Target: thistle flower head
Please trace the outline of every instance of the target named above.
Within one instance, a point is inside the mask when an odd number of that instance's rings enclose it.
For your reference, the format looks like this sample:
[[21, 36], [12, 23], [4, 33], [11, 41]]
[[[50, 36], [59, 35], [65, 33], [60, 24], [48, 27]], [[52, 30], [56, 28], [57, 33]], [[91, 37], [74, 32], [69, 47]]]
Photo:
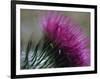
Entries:
[[68, 16], [64, 16], [64, 15], [59, 13], [59, 12], [54, 11], [50, 11], [48, 12], [44, 15], [42, 16], [41, 25], [43, 29], [43, 31], [46, 37], [52, 41], [54, 45], [55, 45], [60, 49], [61, 49], [62, 52], [60, 53], [64, 53], [67, 57], [69, 57], [72, 64], [72, 65], [77, 66], [86, 66], [90, 65], [90, 53], [89, 49], [90, 50], [88, 46], [89, 46], [89, 37], [86, 35], [84, 30], [74, 21], [73, 20], [73, 19]]

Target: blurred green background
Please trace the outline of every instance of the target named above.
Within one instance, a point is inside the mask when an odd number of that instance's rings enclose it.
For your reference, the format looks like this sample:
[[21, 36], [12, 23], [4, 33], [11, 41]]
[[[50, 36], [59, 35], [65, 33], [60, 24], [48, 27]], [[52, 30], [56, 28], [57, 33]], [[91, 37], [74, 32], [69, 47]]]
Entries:
[[[38, 40], [39, 41], [43, 34], [42, 33], [40, 28], [38, 27], [40, 26], [39, 23], [39, 18], [41, 15], [42, 14], [46, 12], [47, 11], [39, 10], [35, 10], [31, 9], [33, 10], [29, 9], [21, 9], [20, 13], [21, 19], [20, 17], [21, 21], [21, 40], [22, 46], [26, 46], [27, 42], [32, 34], [33, 42], [35, 44], [37, 44]], [[69, 16], [85, 30], [86, 34], [90, 36], [90, 13], [88, 12], [76, 12], [64, 11], [60, 13], [64, 14], [65, 16]]]

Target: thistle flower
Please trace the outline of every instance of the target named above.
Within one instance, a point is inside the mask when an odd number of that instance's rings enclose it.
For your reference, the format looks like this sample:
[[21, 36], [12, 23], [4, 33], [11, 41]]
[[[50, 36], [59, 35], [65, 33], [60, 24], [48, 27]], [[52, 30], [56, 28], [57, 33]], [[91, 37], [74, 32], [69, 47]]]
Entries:
[[80, 27], [81, 26], [74, 22], [73, 19], [68, 16], [64, 16], [64, 15], [59, 13], [59, 12], [54, 11], [50, 11], [48, 12], [44, 15], [42, 16], [41, 25], [46, 38], [50, 39], [52, 41], [53, 45], [58, 47], [61, 51], [59, 52], [62, 53], [67, 56], [65, 57], [68, 59], [69, 59], [71, 66], [89, 66], [90, 64], [90, 56], [89, 41], [90, 41], [88, 36], [86, 35], [84, 30]]

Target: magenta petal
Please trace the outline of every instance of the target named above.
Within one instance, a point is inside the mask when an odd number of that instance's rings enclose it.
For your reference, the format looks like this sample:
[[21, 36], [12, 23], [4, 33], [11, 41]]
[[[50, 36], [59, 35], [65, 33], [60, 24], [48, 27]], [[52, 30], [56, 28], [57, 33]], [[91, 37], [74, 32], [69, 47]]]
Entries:
[[73, 62], [74, 66], [86, 66], [90, 65], [90, 52], [88, 48], [89, 44], [90, 41], [88, 36], [87, 36], [82, 28], [69, 17], [67, 16], [63, 16], [65, 15], [60, 14], [60, 12], [52, 11], [50, 11], [46, 13], [47, 14], [42, 16], [41, 25], [46, 36], [47, 37], [61, 49], [63, 50], [65, 54], [69, 56], [71, 61]]

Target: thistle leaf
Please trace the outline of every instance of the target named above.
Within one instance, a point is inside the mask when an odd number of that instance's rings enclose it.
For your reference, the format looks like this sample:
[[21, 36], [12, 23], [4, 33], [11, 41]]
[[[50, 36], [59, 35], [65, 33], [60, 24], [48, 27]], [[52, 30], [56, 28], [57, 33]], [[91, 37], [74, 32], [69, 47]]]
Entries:
[[[29, 40], [25, 51], [24, 54], [25, 54], [22, 62], [22, 59], [21, 62], [21, 69], [33, 69], [48, 68], [54, 68], [67, 66], [67, 62], [68, 63], [64, 56], [63, 57], [61, 53], [59, 53], [59, 49], [53, 45], [51, 41], [47, 39], [42, 38], [36, 45], [35, 48], [33, 44], [32, 39]], [[21, 53], [21, 59], [23, 55]], [[24, 50], [21, 51], [21, 52], [22, 53]]]

